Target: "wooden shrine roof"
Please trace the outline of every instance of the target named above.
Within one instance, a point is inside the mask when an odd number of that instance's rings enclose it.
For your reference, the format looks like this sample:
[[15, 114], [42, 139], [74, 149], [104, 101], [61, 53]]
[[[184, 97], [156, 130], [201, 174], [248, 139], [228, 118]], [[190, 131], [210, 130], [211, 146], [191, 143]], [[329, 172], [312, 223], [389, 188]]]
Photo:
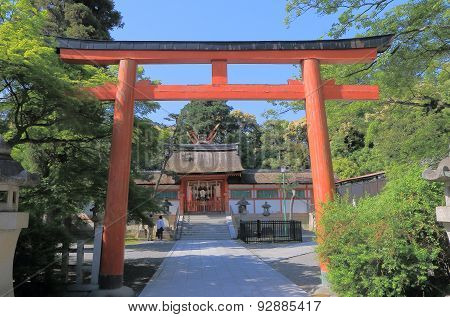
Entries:
[[179, 174], [201, 174], [220, 173], [239, 172], [244, 170], [241, 164], [241, 160], [238, 151], [238, 144], [183, 144], [177, 146], [168, 161], [166, 167], [167, 171]]
[[[240, 176], [230, 176], [228, 180], [229, 184], [279, 184], [281, 181], [281, 172], [278, 170], [243, 170]], [[312, 178], [310, 170], [299, 172], [290, 172], [286, 173], [286, 177], [289, 182], [294, 182], [302, 184], [312, 184]], [[161, 171], [151, 171], [143, 173], [146, 174], [142, 179], [136, 180], [136, 185], [155, 185], [160, 175]], [[177, 185], [183, 176], [179, 176], [173, 177], [169, 175], [162, 174], [160, 185]]]

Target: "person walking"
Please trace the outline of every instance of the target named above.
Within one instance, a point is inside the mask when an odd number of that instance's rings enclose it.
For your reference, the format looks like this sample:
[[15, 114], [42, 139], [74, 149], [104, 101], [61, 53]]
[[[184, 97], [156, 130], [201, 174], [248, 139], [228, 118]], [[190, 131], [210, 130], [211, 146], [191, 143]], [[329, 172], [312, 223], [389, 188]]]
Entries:
[[159, 220], [158, 218], [156, 225], [157, 225], [157, 236], [161, 241], [163, 238], [164, 225], [164, 221], [162, 216], [159, 216]]

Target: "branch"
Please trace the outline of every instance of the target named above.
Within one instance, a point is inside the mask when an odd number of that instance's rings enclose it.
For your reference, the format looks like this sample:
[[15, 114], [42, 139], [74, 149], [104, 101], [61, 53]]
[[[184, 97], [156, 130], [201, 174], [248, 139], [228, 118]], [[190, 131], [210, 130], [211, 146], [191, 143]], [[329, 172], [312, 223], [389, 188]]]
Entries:
[[50, 137], [46, 137], [41, 139], [36, 139], [30, 138], [27, 131], [25, 131], [26, 137], [22, 139], [18, 140], [16, 144], [23, 144], [27, 143], [36, 144], [57, 143], [79, 143], [90, 142], [102, 139], [109, 137], [109, 134], [92, 137], [81, 138], [77, 139], [62, 139]]
[[7, 79], [3, 77], [3, 81], [4, 81], [8, 91], [9, 91], [15, 101], [17, 106], [14, 115], [14, 119], [16, 127], [19, 131], [20, 124], [19, 123], [19, 112], [22, 105], [22, 103], [20, 102], [18, 97], [11, 85], [11, 84]]

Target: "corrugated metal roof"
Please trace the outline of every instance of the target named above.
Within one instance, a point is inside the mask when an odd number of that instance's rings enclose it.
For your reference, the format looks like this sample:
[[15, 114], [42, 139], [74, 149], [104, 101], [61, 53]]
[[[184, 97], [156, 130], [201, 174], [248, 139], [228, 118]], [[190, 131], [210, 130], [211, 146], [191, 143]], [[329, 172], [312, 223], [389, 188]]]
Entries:
[[380, 172], [376, 172], [364, 175], [359, 176], [336, 181], [336, 184], [341, 185], [345, 183], [348, 183], [361, 181], [365, 180], [382, 176], [385, 176], [385, 172], [383, 171], [378, 171]]
[[[241, 177], [229, 177], [229, 184], [274, 184], [281, 183], [282, 173], [278, 170], [246, 170], [242, 172]], [[300, 183], [305, 184], [311, 184], [312, 180], [311, 171], [304, 171], [302, 172], [290, 172], [286, 173], [286, 177], [288, 181]]]
[[57, 48], [85, 50], [154, 50], [177, 51], [238, 51], [261, 50], [333, 50], [363, 48], [377, 48], [377, 52], [383, 52], [389, 47], [392, 41], [393, 34], [358, 38], [328, 40], [288, 41], [116, 41], [84, 40], [78, 39], [57, 37]]

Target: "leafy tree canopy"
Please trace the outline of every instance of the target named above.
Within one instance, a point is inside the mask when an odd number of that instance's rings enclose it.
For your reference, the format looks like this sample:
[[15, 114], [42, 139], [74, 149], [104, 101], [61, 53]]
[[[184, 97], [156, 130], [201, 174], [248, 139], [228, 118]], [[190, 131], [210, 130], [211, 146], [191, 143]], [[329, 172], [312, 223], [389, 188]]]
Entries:
[[234, 110], [223, 101], [193, 101], [186, 105], [181, 111], [177, 121], [178, 127], [177, 140], [182, 143], [189, 143], [187, 132], [192, 130], [198, 133], [207, 135], [216, 125], [220, 124], [217, 136], [214, 142], [219, 143], [239, 143], [241, 159], [244, 168], [250, 169], [267, 168], [278, 169], [282, 166], [289, 166], [293, 171], [302, 170], [309, 167], [306, 137], [306, 126], [304, 120], [290, 122], [277, 119], [268, 120], [262, 124], [257, 123], [255, 116], [238, 110]]
[[33, 5], [40, 10], [46, 10], [48, 15], [45, 24], [44, 32], [51, 35], [87, 39], [102, 39], [106, 40], [111, 39], [109, 31], [116, 27], [123, 27], [122, 18], [121, 14], [115, 9], [114, 0], [84, 0], [80, 1], [68, 0], [32, 0]]
[[232, 108], [223, 101], [192, 101], [184, 106], [179, 115], [177, 123], [180, 127], [178, 137], [186, 143], [188, 143], [187, 132], [192, 131], [198, 134], [208, 135], [214, 128], [218, 124], [220, 124], [220, 128], [218, 131], [215, 141], [218, 143], [224, 143], [229, 133], [237, 129], [236, 122], [230, 115]]
[[[450, 89], [449, 64], [449, 29], [448, 21], [449, 13], [448, 2], [441, 0], [413, 0], [397, 3], [390, 0], [368, 1], [341, 0], [337, 1], [287, 0], [287, 23], [292, 25], [306, 12], [314, 12], [320, 15], [338, 15], [337, 19], [328, 33], [333, 39], [356, 33], [366, 36], [394, 33], [394, 39], [390, 49], [380, 55], [374, 63], [367, 65], [322, 65], [322, 75], [324, 79], [333, 78], [339, 83], [374, 84], [380, 86], [381, 98], [376, 102], [326, 102], [335, 172], [341, 177], [354, 176], [388, 168], [390, 164], [405, 163], [436, 162], [448, 153], [448, 143], [450, 132], [447, 124], [450, 120], [449, 93]], [[302, 109], [297, 104], [288, 104], [287, 109]]]
[[[109, 38], [109, 29], [115, 22], [108, 24], [106, 15], [111, 11], [111, 22], [116, 18], [110, 6], [113, 1], [85, 1], [86, 6], [106, 4], [97, 8], [102, 27], [96, 28], [96, 23], [85, 15], [69, 14], [77, 2], [80, 9], [81, 2], [62, 1], [58, 3], [41, 1], [39, 5], [26, 0], [0, 0], [0, 132], [13, 148], [12, 154], [25, 168], [40, 175], [42, 180], [36, 187], [21, 190], [21, 209], [30, 213], [30, 227], [22, 232], [16, 251], [15, 279], [19, 286], [33, 276], [25, 288], [19, 287], [18, 294], [25, 294], [27, 286], [34, 287], [42, 282], [42, 292], [48, 292], [55, 281], [66, 279], [54, 273], [63, 271], [64, 261], [57, 257], [57, 253], [66, 250], [73, 239], [71, 229], [77, 219], [76, 215], [93, 205], [96, 212], [102, 212], [104, 208], [112, 118], [112, 105], [101, 103], [84, 91], [83, 87], [101, 84], [106, 81], [115, 81], [117, 67], [106, 68], [63, 64], [56, 53], [53, 39], [46, 34], [83, 37]], [[156, 208], [157, 201], [152, 199], [148, 189], [130, 186], [129, 219], [139, 219], [144, 209]], [[145, 121], [144, 117], [158, 106], [153, 103], [138, 103], [136, 114], [141, 117], [139, 123]], [[53, 9], [69, 10], [58, 16]], [[91, 24], [96, 30], [97, 34], [90, 34]], [[58, 27], [49, 31], [55, 20]], [[139, 77], [144, 78], [143, 70], [139, 68]], [[142, 136], [137, 133], [136, 141]]]
[[364, 198], [359, 201], [355, 207], [348, 203], [346, 198], [330, 203], [326, 206], [322, 223], [325, 231], [324, 241], [318, 248], [320, 256], [329, 262], [329, 278], [335, 291], [341, 296], [425, 296], [436, 295], [441, 296], [447, 294], [450, 277], [449, 247], [447, 237], [443, 229], [435, 224], [435, 206], [443, 203], [442, 187], [435, 183], [431, 183], [421, 178], [423, 167], [417, 165], [399, 165], [388, 171], [388, 182], [382, 193], [377, 196]]

